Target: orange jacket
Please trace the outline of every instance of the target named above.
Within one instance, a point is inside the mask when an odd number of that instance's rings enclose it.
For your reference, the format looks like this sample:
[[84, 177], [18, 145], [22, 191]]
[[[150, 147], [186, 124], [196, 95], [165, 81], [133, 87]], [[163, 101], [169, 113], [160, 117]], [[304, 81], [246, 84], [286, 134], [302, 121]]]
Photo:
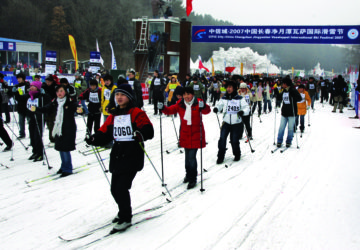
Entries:
[[305, 91], [302, 93], [299, 92], [303, 100], [297, 103], [298, 111], [298, 115], [306, 115], [307, 111], [307, 106], [310, 106], [311, 104], [311, 99], [307, 91], [303, 90]]

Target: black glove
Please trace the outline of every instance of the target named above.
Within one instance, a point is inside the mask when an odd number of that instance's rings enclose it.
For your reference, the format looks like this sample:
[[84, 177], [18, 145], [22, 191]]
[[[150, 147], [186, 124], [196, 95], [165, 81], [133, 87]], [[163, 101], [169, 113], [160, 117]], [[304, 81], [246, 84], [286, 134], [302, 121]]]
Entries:
[[90, 135], [86, 135], [85, 140], [85, 141], [88, 145], [92, 145], [94, 141], [94, 137]]
[[244, 115], [244, 111], [240, 110], [237, 114], [238, 114], [238, 116], [242, 117]]
[[141, 134], [138, 132], [134, 132], [133, 134], [133, 138], [137, 143], [138, 141], [138, 143], [143, 141]]
[[218, 113], [218, 108], [216, 106], [213, 110], [214, 113]]

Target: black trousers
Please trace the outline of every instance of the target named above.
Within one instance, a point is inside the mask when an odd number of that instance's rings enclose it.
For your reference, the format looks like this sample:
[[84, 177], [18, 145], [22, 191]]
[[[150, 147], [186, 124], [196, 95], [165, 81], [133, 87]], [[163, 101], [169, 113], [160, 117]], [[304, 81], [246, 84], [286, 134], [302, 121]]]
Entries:
[[[36, 154], [40, 156], [43, 156], [43, 152], [42, 133], [43, 129], [41, 120], [38, 120], [38, 126], [36, 123], [35, 118], [34, 118], [30, 120], [29, 125], [30, 141], [32, 148], [33, 155], [34, 154]], [[39, 131], [40, 129], [40, 133], [39, 135]]]
[[153, 98], [154, 108], [154, 113], [156, 114], [158, 113], [158, 109], [157, 106], [158, 102], [160, 102], [164, 103], [164, 97], [162, 93], [159, 93], [155, 94]]
[[11, 146], [12, 145], [12, 141], [9, 136], [7, 132], [4, 127], [3, 121], [4, 120], [0, 119], [0, 137], [7, 146]]
[[1, 106], [2, 111], [5, 115], [5, 120], [6, 122], [10, 122], [10, 113], [8, 107], [8, 103], [2, 103]]
[[92, 134], [92, 129], [94, 125], [94, 132], [95, 134], [100, 127], [101, 113], [97, 114], [88, 113], [87, 126], [87, 133]]
[[131, 200], [129, 191], [131, 188], [133, 180], [138, 172], [130, 172], [128, 173], [116, 174], [112, 174], [111, 187], [111, 193], [118, 206], [119, 211], [118, 214], [120, 221], [131, 222], [132, 215]]
[[[252, 136], [252, 129], [250, 125], [250, 117], [252, 116], [248, 115], [246, 116], [242, 116], [242, 121], [240, 129], [240, 138], [244, 137], [243, 136], [244, 128], [244, 125], [248, 134], [248, 137], [253, 137]], [[250, 138], [246, 138], [248, 139]]]

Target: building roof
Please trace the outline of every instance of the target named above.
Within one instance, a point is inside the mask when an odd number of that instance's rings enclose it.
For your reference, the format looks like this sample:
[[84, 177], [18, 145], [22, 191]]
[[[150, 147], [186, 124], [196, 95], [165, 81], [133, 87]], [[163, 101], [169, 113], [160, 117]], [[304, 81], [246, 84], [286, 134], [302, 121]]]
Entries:
[[7, 38], [0, 37], [0, 41], [5, 42], [16, 42], [29, 43], [36, 44], [40, 44], [42, 43], [27, 41], [19, 40], [15, 39]]

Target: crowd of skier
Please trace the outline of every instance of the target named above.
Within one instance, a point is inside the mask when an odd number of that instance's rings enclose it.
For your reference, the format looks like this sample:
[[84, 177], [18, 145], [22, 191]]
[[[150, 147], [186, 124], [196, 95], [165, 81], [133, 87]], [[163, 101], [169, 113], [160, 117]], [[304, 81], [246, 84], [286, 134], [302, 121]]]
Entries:
[[[149, 115], [144, 110], [144, 102], [141, 84], [135, 77], [135, 72], [130, 71], [127, 78], [121, 76], [115, 81], [111, 75], [97, 76], [87, 82], [79, 74], [75, 74], [75, 79], [72, 84], [65, 78], [58, 79], [56, 75], [48, 75], [43, 83], [40, 76], [36, 75], [31, 83], [27, 82], [24, 74], [15, 75], [19, 84], [9, 87], [0, 73], [0, 101], [5, 118], [0, 118], [0, 137], [6, 145], [3, 151], [11, 151], [15, 142], [25, 138], [28, 130], [32, 154], [28, 159], [37, 162], [46, 159], [46, 148], [44, 144], [43, 129], [46, 123], [49, 134], [48, 150], [53, 146], [60, 154], [61, 166], [57, 173], [62, 177], [70, 176], [73, 172], [71, 153], [76, 147], [77, 126], [75, 117], [79, 114], [87, 118], [84, 139], [88, 147], [98, 147], [111, 148], [109, 169], [112, 174], [111, 185], [111, 192], [120, 210], [115, 220], [115, 231], [122, 231], [131, 225], [132, 213], [129, 190], [138, 171], [142, 170], [146, 153], [144, 141], [154, 138], [154, 129], [150, 118], [164, 114], [173, 118], [179, 116], [180, 122], [178, 147], [185, 150], [185, 176], [183, 181], [189, 190], [197, 185], [198, 167], [196, 156], [198, 151], [206, 147], [206, 138], [202, 115], [207, 115], [212, 111], [216, 115], [220, 129], [218, 144], [217, 165], [224, 162], [229, 134], [234, 161], [241, 161], [240, 140], [246, 136], [246, 141], [250, 143], [253, 138], [252, 124], [255, 115], [261, 120], [261, 115], [280, 111], [281, 118], [277, 136], [276, 147], [280, 149], [283, 145], [285, 130], [287, 126], [287, 137], [285, 141], [285, 148], [291, 147], [295, 131], [304, 132], [306, 115], [311, 108], [315, 113], [314, 102], [318, 100], [322, 103], [328, 102], [334, 106], [332, 112], [343, 112], [343, 108], [349, 105], [349, 96], [352, 86], [340, 75], [330, 81], [321, 77], [318, 81], [313, 77], [292, 79], [288, 76], [281, 78], [271, 78], [258, 76], [222, 75], [209, 76], [201, 75], [186, 75], [185, 79], [178, 79], [177, 74], [161, 76], [156, 69], [153, 75], [149, 75], [145, 83], [149, 91], [148, 105], [153, 105], [153, 114]], [[11, 98], [16, 100], [17, 105], [11, 102]], [[19, 128], [16, 134], [14, 123]], [[13, 118], [12, 128], [8, 125]]]

